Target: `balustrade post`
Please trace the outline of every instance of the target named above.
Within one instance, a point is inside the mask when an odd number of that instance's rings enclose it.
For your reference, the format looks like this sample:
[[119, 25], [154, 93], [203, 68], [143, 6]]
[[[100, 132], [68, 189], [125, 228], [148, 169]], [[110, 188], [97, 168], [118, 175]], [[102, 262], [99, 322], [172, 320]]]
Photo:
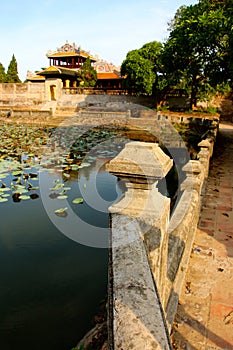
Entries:
[[201, 193], [202, 185], [204, 181], [204, 170], [200, 161], [194, 160], [190, 160], [183, 168], [183, 170], [186, 174], [186, 178], [184, 181], [181, 185], [181, 190], [185, 190], [190, 192], [194, 189], [195, 190], [199, 193]]
[[198, 154], [198, 158], [201, 164], [203, 165], [205, 178], [207, 178], [209, 173], [209, 167], [210, 157], [212, 156], [213, 150], [213, 143], [206, 139], [207, 140], [203, 140], [197, 145], [200, 147], [200, 151]]
[[168, 238], [167, 229], [170, 212], [170, 199], [159, 193], [156, 186], [158, 180], [166, 176], [172, 165], [172, 161], [161, 149], [158, 144], [141, 142], [129, 142], [118, 156], [106, 164], [106, 170], [117, 176], [119, 180], [125, 183], [126, 191], [122, 199], [109, 208], [111, 215], [111, 245], [113, 290], [112, 294], [113, 320], [113, 335], [115, 349], [127, 349], [130, 345], [134, 349], [170, 349], [169, 341], [160, 301], [163, 302], [163, 284], [166, 280]]

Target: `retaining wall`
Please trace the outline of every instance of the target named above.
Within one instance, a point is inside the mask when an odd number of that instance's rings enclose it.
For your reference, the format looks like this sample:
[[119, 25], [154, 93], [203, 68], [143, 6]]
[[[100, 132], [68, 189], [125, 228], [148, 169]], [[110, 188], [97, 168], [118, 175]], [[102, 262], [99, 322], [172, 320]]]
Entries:
[[34, 106], [39, 106], [45, 102], [45, 84], [43, 83], [1, 83], [0, 86], [0, 106], [19, 107]]

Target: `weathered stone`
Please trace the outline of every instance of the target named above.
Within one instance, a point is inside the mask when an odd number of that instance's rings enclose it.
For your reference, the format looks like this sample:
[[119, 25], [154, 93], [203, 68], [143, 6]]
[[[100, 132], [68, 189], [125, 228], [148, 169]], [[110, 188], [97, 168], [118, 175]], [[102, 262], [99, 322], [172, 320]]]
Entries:
[[[170, 200], [159, 193], [156, 187], [156, 180], [165, 176], [172, 166], [172, 160], [164, 154], [157, 144], [133, 142], [126, 145], [124, 150], [106, 166], [107, 170], [121, 178], [126, 184], [127, 190], [124, 196], [120, 201], [109, 208], [112, 215], [112, 225], [111, 229], [112, 235], [112, 272], [114, 289], [113, 293], [114, 319], [114, 345], [116, 349], [169, 349], [169, 342], [166, 331], [166, 325], [163, 320], [163, 313], [159, 299], [163, 300], [164, 287], [163, 283], [166, 279], [167, 254], [168, 244], [167, 228], [170, 210]], [[153, 308], [153, 313], [149, 312]]]
[[200, 174], [201, 170], [201, 166], [199, 162], [195, 160], [191, 160], [182, 168], [186, 173], [186, 175], [190, 177], [195, 176]]
[[112, 256], [112, 266], [114, 281], [114, 290], [113, 294], [114, 310], [114, 318], [113, 322], [114, 334], [114, 349], [140, 349], [154, 350], [159, 349], [163, 350], [170, 349], [169, 340], [167, 335], [160, 302], [150, 270], [147, 253], [145, 246], [141, 237], [143, 233], [139, 227], [137, 219], [133, 219], [126, 215], [120, 215], [116, 214], [112, 216], [112, 240], [118, 246], [113, 247]]
[[[169, 345], [169, 339], [164, 343], [166, 328], [171, 329], [176, 310], [181, 289], [194, 239], [200, 211], [201, 193], [212, 150], [213, 144], [208, 141], [202, 145], [201, 150], [198, 155], [199, 160], [191, 160], [182, 169], [186, 172], [186, 179], [181, 185], [182, 194], [169, 222], [169, 199], [161, 195], [156, 188], [156, 180], [166, 175], [171, 160], [161, 157], [157, 158], [153, 155], [159, 148], [155, 146], [141, 144], [137, 152], [135, 148], [140, 144], [133, 142], [128, 144], [125, 149], [113, 160], [106, 166], [108, 170], [125, 182], [127, 191], [120, 201], [109, 208], [112, 215], [112, 259], [114, 326], [114, 345], [116, 349], [157, 349], [161, 348], [166, 349]], [[163, 320], [163, 311], [166, 315], [166, 323], [161, 322], [165, 334], [153, 318], [156, 314], [156, 320]], [[163, 309], [160, 314], [157, 308], [160, 302]], [[153, 154], [148, 158], [143, 152]], [[154, 291], [151, 282], [155, 287]]]
[[210, 148], [211, 146], [211, 144], [209, 140], [205, 139], [206, 140], [203, 140], [199, 143], [198, 144], [199, 147], [204, 148]]
[[110, 163], [106, 165], [106, 170], [113, 174], [122, 178], [125, 176], [128, 178], [130, 177], [138, 179], [142, 179], [147, 182], [149, 182], [151, 178], [154, 179], [159, 179], [165, 177], [168, 172], [172, 166], [172, 161], [161, 149], [157, 143], [135, 142], [129, 142], [126, 146], [120, 153], [117, 157], [110, 161]]

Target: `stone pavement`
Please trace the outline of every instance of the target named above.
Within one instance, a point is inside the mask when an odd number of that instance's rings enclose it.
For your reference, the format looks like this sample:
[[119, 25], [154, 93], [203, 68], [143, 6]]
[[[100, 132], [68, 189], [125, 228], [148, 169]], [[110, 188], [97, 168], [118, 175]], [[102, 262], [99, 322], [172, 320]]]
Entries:
[[216, 350], [222, 349], [233, 350], [233, 214], [232, 210], [233, 198], [233, 124], [221, 124], [213, 158], [211, 162], [209, 177], [206, 186], [206, 191], [203, 200], [199, 224], [190, 259], [187, 274], [185, 279], [173, 329], [173, 349], [199, 350]]

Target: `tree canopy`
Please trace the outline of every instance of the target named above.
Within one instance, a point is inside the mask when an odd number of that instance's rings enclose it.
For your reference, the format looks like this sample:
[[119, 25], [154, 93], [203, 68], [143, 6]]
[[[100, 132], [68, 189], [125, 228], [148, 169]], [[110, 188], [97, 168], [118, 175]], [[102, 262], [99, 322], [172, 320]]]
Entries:
[[6, 78], [5, 69], [3, 65], [2, 64], [1, 62], [0, 64], [0, 83], [4, 83]]
[[162, 44], [158, 42], [154, 41], [144, 45], [139, 49], [130, 51], [127, 55], [121, 66], [121, 75], [126, 76], [126, 88], [134, 91], [137, 93], [145, 93], [149, 95], [153, 93], [157, 81], [158, 65], [158, 57], [160, 52], [162, 48]]
[[9, 83], [21, 83], [21, 81], [18, 75], [17, 62], [15, 57], [13, 53], [13, 55], [12, 58], [8, 67], [8, 69], [6, 75], [6, 82]]
[[[186, 89], [189, 89], [191, 93], [191, 106], [195, 106], [197, 97], [199, 92], [207, 87], [215, 88], [220, 84], [228, 82], [230, 84], [232, 79], [231, 68], [232, 60], [230, 59], [231, 53], [229, 40], [232, 34], [232, 23], [229, 23], [229, 14], [232, 10], [233, 4], [226, 0], [201, 0], [198, 4], [194, 5], [180, 7], [170, 25], [170, 34], [168, 39], [165, 43], [161, 59], [163, 64], [164, 70], [175, 87], [185, 80]], [[229, 8], [225, 9], [228, 2]]]
[[96, 70], [92, 67], [90, 58], [88, 57], [81, 67], [77, 73], [77, 79], [80, 85], [84, 87], [94, 87], [96, 83], [97, 79], [97, 74]]
[[233, 4], [232, 0], [199, 0], [198, 4], [187, 6], [181, 6], [177, 11], [173, 19], [169, 24], [169, 37], [163, 44], [155, 42], [145, 44], [141, 49], [130, 51], [123, 62], [121, 68], [121, 73], [126, 76], [127, 87], [139, 93], [154, 94], [158, 90], [162, 91], [173, 88], [183, 88], [191, 95], [191, 107], [194, 107], [198, 98], [219, 87], [227, 84], [232, 87], [233, 81]]

